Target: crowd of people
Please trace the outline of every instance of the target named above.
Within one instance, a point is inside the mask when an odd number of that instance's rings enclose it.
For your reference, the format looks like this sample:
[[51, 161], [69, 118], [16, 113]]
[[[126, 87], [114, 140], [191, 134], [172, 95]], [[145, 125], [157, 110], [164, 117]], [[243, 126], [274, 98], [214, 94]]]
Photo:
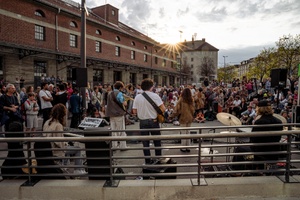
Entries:
[[[254, 124], [258, 105], [260, 101], [265, 100], [270, 105], [273, 111], [280, 114], [285, 117], [288, 122], [291, 122], [291, 109], [293, 105], [297, 105], [298, 91], [298, 82], [291, 77], [287, 79], [286, 86], [282, 88], [271, 88], [271, 78], [268, 78], [259, 84], [256, 79], [235, 79], [230, 83], [204, 80], [200, 87], [191, 84], [183, 85], [178, 87], [157, 85], [150, 79], [144, 79], [141, 83], [136, 85], [130, 84], [124, 85], [122, 81], [118, 81], [112, 85], [108, 84], [103, 84], [95, 85], [92, 89], [89, 83], [85, 93], [86, 101], [86, 105], [82, 105], [82, 98], [77, 87], [73, 87], [72, 83], [56, 82], [56, 85], [46, 79], [34, 90], [33, 86], [22, 87], [18, 90], [14, 84], [1, 85], [0, 97], [1, 123], [5, 131], [9, 131], [10, 124], [17, 122], [25, 124], [25, 130], [33, 134], [38, 127], [38, 116], [43, 116], [43, 130], [48, 131], [61, 131], [66, 124], [67, 119], [71, 118], [70, 128], [77, 128], [83, 117], [85, 116], [106, 118], [110, 123], [111, 129], [121, 131], [112, 133], [113, 136], [126, 136], [125, 130], [127, 125], [140, 121], [140, 129], [156, 128], [160, 127], [157, 117], [157, 109], [161, 110], [165, 118], [165, 123], [171, 123], [185, 127], [190, 127], [193, 122], [200, 123], [207, 121], [216, 119], [216, 114], [220, 112], [227, 112], [241, 119], [243, 124]], [[113, 141], [112, 146], [121, 150], [127, 150], [126, 141]], [[155, 162], [151, 159], [150, 150], [144, 149], [145, 163], [149, 164]], [[183, 152], [189, 152], [190, 140], [182, 140], [181, 143], [184, 148], [180, 149]], [[160, 131], [142, 131], [141, 135], [160, 135]], [[162, 143], [158, 140], [154, 140], [154, 145], [159, 148]], [[66, 148], [61, 144], [57, 144], [53, 143], [51, 147]], [[156, 156], [161, 156], [161, 149], [155, 149]], [[143, 141], [143, 147], [149, 147], [149, 141]], [[78, 154], [77, 150], [73, 148], [71, 153]], [[181, 134], [188, 134], [188, 131], [181, 131]], [[83, 116], [84, 108], [87, 108], [85, 115]], [[81, 169], [76, 173], [85, 173]], [[78, 166], [82, 163], [78, 158]], [[44, 135], [48, 137], [54, 135], [48, 134]], [[61, 154], [58, 156], [66, 156]]]

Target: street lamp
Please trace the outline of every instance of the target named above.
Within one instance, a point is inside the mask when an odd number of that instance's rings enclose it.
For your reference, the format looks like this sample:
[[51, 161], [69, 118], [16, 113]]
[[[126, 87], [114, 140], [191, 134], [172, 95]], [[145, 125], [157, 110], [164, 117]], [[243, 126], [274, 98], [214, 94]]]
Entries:
[[224, 78], [223, 76], [224, 81], [227, 81], [227, 77], [225, 76], [226, 72], [225, 74], [226, 61], [226, 57], [227, 57], [229, 56], [224, 56], [223, 54], [224, 62], [224, 69], [223, 67]]
[[[180, 87], [182, 84], [182, 61], [181, 63], [182, 55], [182, 51], [180, 47], [179, 56], [179, 65], [180, 75], [179, 81], [180, 83]], [[179, 30], [180, 36], [180, 41], [179, 45], [181, 45], [182, 35], [183, 31]]]
[[226, 65], [226, 57], [229, 57], [227, 56], [223, 56], [224, 60], [224, 69]]

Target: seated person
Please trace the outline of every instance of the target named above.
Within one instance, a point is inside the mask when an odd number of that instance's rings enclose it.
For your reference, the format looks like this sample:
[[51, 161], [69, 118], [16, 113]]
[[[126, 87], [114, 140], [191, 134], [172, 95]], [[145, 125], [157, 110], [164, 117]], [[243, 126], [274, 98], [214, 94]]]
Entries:
[[[262, 116], [260, 118], [255, 121], [254, 125], [273, 124], [282, 124], [282, 122], [277, 118], [273, 116], [273, 111], [269, 101], [259, 101], [258, 107], [257, 114]], [[250, 140], [251, 143], [261, 143], [276, 142], [280, 142], [281, 136], [268, 136], [264, 137], [251, 137]], [[252, 149], [253, 151], [258, 152], [278, 151], [280, 149], [278, 145], [272, 145], [268, 146], [253, 146]], [[273, 131], [281, 131], [283, 130], [283, 126], [276, 126], [272, 127], [253, 127], [252, 132], [260, 132], [264, 131], [268, 132]], [[278, 155], [265, 155], [263, 156], [255, 156], [254, 159], [257, 160], [265, 159], [268, 160], [276, 160], [278, 159]]]
[[172, 123], [174, 121], [173, 118], [174, 117], [171, 117], [172, 114], [174, 110], [174, 104], [172, 103], [168, 105], [166, 110], [165, 111], [164, 116], [167, 124], [168, 123]]
[[248, 106], [246, 111], [242, 112], [241, 115], [242, 117], [240, 119], [243, 125], [251, 125], [254, 118], [256, 114], [254, 107], [253, 109], [252, 106]]
[[[52, 133], [44, 133], [44, 136], [49, 137], [63, 137], [63, 133], [58, 133], [54, 131], [64, 131], [63, 126], [65, 125], [66, 113], [66, 107], [62, 104], [58, 103], [60, 104], [57, 104], [53, 107], [50, 115], [50, 119], [46, 121], [43, 127], [43, 131], [47, 132], [52, 131], [54, 132]], [[79, 148], [79, 147], [68, 145], [64, 142], [54, 141], [56, 142], [51, 142], [51, 147], [53, 152], [53, 156], [65, 158], [61, 160], [59, 159], [55, 160], [56, 165], [61, 165], [66, 164], [66, 160], [65, 156], [74, 155], [79, 158], [81, 154]], [[86, 173], [84, 169], [75, 168], [74, 173], [82, 174]], [[75, 158], [75, 165], [82, 165], [82, 159]], [[67, 151], [63, 150], [57, 150], [61, 148], [62, 149], [67, 148], [68, 150]]]
[[241, 108], [241, 101], [239, 96], [237, 95], [236, 94], [234, 101], [233, 100], [232, 105], [229, 109], [229, 113], [231, 114], [235, 114], [233, 115], [238, 116], [240, 112]]
[[[1, 174], [3, 178], [3, 179], [14, 178], [12, 179], [18, 178], [18, 174], [24, 174], [28, 172], [25, 171], [27, 165], [27, 161], [25, 160], [25, 156], [23, 150], [23, 144], [19, 142], [8, 142], [8, 150], [7, 159], [5, 159], [2, 165], [3, 167], [6, 166], [10, 166], [10, 168], [1, 168]], [[21, 137], [25, 136], [23, 134], [13, 133], [11, 132], [23, 132], [23, 124], [18, 122], [13, 122], [9, 124], [8, 131], [5, 135], [6, 138], [17, 137]], [[16, 174], [12, 176], [5, 176], [5, 174]], [[14, 158], [16, 159], [11, 159]], [[23, 168], [21, 167], [24, 166]]]
[[204, 123], [206, 119], [204, 116], [202, 109], [201, 111], [200, 109], [195, 118], [195, 122], [200, 123]]
[[281, 113], [281, 116], [285, 118], [287, 121], [287, 123], [291, 123], [291, 115], [292, 113], [287, 114], [289, 113], [285, 110], [284, 109]]
[[[269, 101], [261, 100], [263, 101], [259, 101], [257, 111], [257, 115], [261, 115], [260, 119], [255, 120], [254, 125], [275, 124], [283, 124], [280, 120], [273, 116], [273, 110], [271, 106]], [[250, 146], [252, 147], [247, 146], [243, 147], [243, 146], [235, 148], [235, 153], [242, 152], [260, 152], [279, 151], [280, 146], [278, 145], [271, 145], [269, 146]], [[250, 143], [262, 143], [275, 142], [279, 142], [281, 138], [280, 134], [279, 136], [252, 137], [250, 139]], [[260, 132], [267, 131], [265, 132], [275, 131], [279, 131], [283, 130], [283, 126], [276, 126], [272, 127], [253, 127], [252, 132]], [[266, 160], [276, 160], [278, 159], [278, 155], [255, 155], [253, 159], [257, 161]], [[241, 161], [245, 160], [244, 156], [234, 156], [233, 158], [233, 162], [236, 161]], [[233, 165], [232, 168], [235, 169], [239, 169], [242, 167], [239, 165]], [[259, 168], [263, 168], [262, 164], [257, 166]]]

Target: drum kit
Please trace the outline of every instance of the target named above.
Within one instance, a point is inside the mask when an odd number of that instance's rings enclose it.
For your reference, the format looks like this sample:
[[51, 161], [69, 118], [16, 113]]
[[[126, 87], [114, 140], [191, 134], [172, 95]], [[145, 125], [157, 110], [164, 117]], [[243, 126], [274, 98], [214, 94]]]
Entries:
[[[219, 121], [223, 124], [227, 126], [238, 126], [242, 125], [242, 122], [235, 116], [231, 114], [222, 112], [220, 113], [218, 113], [216, 117], [217, 117], [218, 121]], [[284, 124], [288, 123], [287, 122], [287, 120], [283, 117], [281, 115], [277, 114], [274, 113], [273, 116], [280, 120]], [[220, 132], [221, 134], [230, 133], [236, 133], [235, 131], [231, 131], [230, 128], [228, 131], [224, 131]], [[248, 128], [243, 128], [245, 129], [246, 129], [246, 132], [251, 132], [252, 128]], [[260, 115], [259, 115], [255, 118], [256, 120], [258, 119], [262, 116]], [[227, 139], [227, 143], [230, 143], [230, 139], [228, 137]], [[226, 149], [227, 153], [229, 153], [230, 149], [228, 148]], [[225, 159], [228, 160], [228, 157]], [[240, 128], [238, 129], [244, 129]]]
[[[235, 116], [231, 114], [222, 112], [217, 114], [217, 119], [223, 124], [229, 126], [237, 126], [242, 125], [241, 121]], [[282, 116], [278, 114], [275, 114], [274, 112], [273, 116], [280, 120], [284, 124], [288, 123], [287, 122], [286, 118], [285, 118]], [[262, 116], [260, 115], [259, 115], [255, 118], [256, 120], [258, 119]]]
[[[220, 113], [218, 113], [216, 117], [222, 124], [229, 126], [237, 126], [242, 125], [242, 122], [235, 116], [231, 114], [222, 112]], [[224, 131], [220, 132], [221, 134], [230, 133], [236, 133], [235, 131], [231, 131], [229, 128], [229, 131]], [[230, 147], [226, 147], [226, 153], [229, 153], [231, 148]], [[226, 161], [227, 163], [230, 159], [230, 157], [228, 156], [226, 156]], [[230, 139], [232, 138], [227, 138], [227, 143], [231, 143]]]

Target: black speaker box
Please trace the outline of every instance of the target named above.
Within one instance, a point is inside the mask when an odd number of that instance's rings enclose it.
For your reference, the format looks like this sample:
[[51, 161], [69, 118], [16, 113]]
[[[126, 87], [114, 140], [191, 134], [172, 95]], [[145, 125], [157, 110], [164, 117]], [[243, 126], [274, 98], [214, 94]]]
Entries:
[[287, 74], [287, 69], [283, 69], [280, 68], [276, 69], [272, 69], [271, 72], [271, 87], [279, 87], [284, 88], [286, 86]]
[[[89, 179], [92, 180], [109, 180], [110, 170], [110, 168], [109, 168], [111, 164], [110, 159], [110, 154], [109, 147], [110, 149], [110, 144], [105, 141], [97, 141], [93, 142], [85, 142], [86, 154], [86, 158], [87, 164], [89, 168], [88, 169]], [[86, 137], [105, 136], [109, 136], [109, 132], [102, 134], [93, 134], [85, 133], [84, 136]], [[100, 177], [96, 175], [102, 175], [107, 177]], [[98, 129], [101, 130], [101, 128]]]
[[73, 68], [72, 71], [72, 81], [74, 81], [76, 85], [76, 87], [87, 87], [87, 68]]

